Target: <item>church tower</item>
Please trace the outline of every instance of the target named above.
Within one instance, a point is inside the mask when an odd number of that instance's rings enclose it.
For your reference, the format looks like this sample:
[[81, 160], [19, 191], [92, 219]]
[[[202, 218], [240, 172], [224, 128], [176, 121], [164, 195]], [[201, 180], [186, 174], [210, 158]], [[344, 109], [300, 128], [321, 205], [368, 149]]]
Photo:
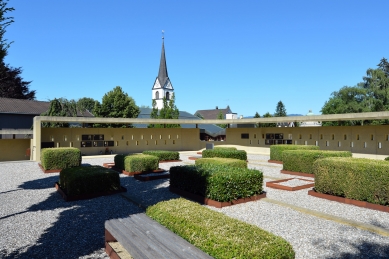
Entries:
[[162, 47], [160, 63], [158, 76], [157, 77], [154, 83], [152, 90], [152, 100], [156, 101], [157, 108], [160, 110], [163, 106], [163, 99], [165, 96], [166, 100], [170, 100], [170, 99], [174, 93], [174, 90], [170, 80], [168, 76], [165, 54], [164, 41], [164, 36], [162, 36]]

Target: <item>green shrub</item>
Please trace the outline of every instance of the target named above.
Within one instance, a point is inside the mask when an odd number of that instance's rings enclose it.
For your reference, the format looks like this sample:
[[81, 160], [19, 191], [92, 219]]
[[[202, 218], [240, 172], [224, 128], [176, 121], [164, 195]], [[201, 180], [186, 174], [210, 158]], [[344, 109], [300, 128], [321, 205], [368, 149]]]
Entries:
[[237, 148], [236, 147], [232, 147], [218, 146], [214, 146], [214, 149], [218, 149], [229, 150], [237, 150]]
[[41, 152], [41, 165], [45, 170], [62, 169], [79, 166], [81, 165], [81, 152], [79, 149], [70, 147], [68, 148], [43, 148]]
[[215, 157], [226, 158], [233, 158], [242, 160], [246, 161], [247, 159], [247, 155], [246, 151], [242, 150], [236, 150], [219, 148], [217, 149], [213, 149], [203, 150], [202, 153], [202, 157], [205, 158], [211, 158]]
[[249, 197], [262, 193], [263, 177], [263, 173], [257, 170], [227, 166], [205, 164], [201, 166], [176, 166], [170, 168], [170, 186], [176, 188], [196, 194], [221, 202], [230, 201], [237, 199]]
[[388, 161], [389, 161], [389, 157], [387, 157], [383, 160]]
[[185, 239], [198, 248], [215, 258], [250, 258], [254, 259], [259, 258], [295, 258], [295, 253], [292, 246], [288, 242], [282, 238], [255, 226], [227, 216], [221, 213], [217, 212], [193, 202], [180, 198], [161, 202], [147, 208], [146, 214], [173, 232]]
[[318, 150], [320, 149], [319, 146], [309, 145], [293, 145], [282, 144], [278, 145], [274, 145], [270, 146], [270, 160], [283, 161], [282, 152], [288, 150]]
[[386, 161], [360, 158], [344, 158], [336, 157], [320, 159], [314, 163], [315, 181], [315, 190], [318, 192], [362, 201], [366, 201], [371, 203], [389, 206], [389, 165]]
[[128, 155], [118, 154], [120, 155], [115, 155], [114, 159], [115, 167], [121, 170], [124, 170], [125, 168], [124, 163], [125, 157]]
[[155, 156], [159, 158], [159, 161], [174, 160], [179, 160], [180, 158], [179, 152], [175, 151], [154, 150], [153, 150], [149, 150], [151, 151], [143, 151], [142, 153], [144, 154], [151, 155]]
[[205, 164], [222, 165], [230, 166], [235, 167], [243, 168], [247, 168], [247, 162], [242, 160], [229, 158], [220, 158], [217, 157], [213, 158], [202, 158], [195, 160], [195, 164], [196, 166], [200, 166]]
[[120, 190], [120, 180], [119, 173], [111, 169], [106, 168], [99, 166], [83, 166], [81, 167], [76, 167], [68, 168], [61, 170], [59, 178], [59, 184], [68, 196], [72, 196], [102, 192]]
[[132, 154], [134, 155], [129, 155], [125, 157], [124, 162], [125, 171], [130, 172], [137, 172], [148, 171], [157, 170], [159, 166], [159, 161], [158, 157], [150, 155], [140, 154]]
[[313, 163], [318, 159], [328, 157], [352, 157], [352, 153], [349, 151], [338, 151], [316, 150], [290, 150], [283, 152], [283, 170], [313, 174], [314, 174], [313, 167]]

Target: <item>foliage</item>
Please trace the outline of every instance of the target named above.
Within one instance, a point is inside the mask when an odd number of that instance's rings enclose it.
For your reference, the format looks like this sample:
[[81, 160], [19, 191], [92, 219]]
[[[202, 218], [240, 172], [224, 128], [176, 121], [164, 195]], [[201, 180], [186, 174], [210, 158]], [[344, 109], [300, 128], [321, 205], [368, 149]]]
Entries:
[[237, 150], [237, 148], [236, 147], [232, 147], [220, 146], [214, 146], [214, 149], [218, 149], [229, 150]]
[[383, 160], [388, 161], [389, 161], [389, 157], [387, 157]]
[[8, 42], [4, 37], [6, 32], [6, 28], [14, 22], [13, 17], [7, 17], [7, 13], [14, 11], [14, 7], [7, 7], [8, 1], [6, 0], [0, 0], [0, 97], [22, 99], [35, 100], [35, 90], [29, 90], [29, 85], [32, 81], [24, 81], [22, 77], [21, 78], [22, 68], [20, 67], [12, 67], [8, 64], [5, 64], [4, 59], [8, 55], [8, 50], [12, 42]]
[[228, 166], [242, 168], [247, 168], [247, 162], [239, 159], [225, 158], [220, 158], [217, 157], [213, 158], [200, 158], [194, 161], [196, 166], [201, 166], [205, 164], [219, 165], [223, 165]]
[[314, 163], [315, 183], [315, 190], [318, 192], [347, 198], [387, 206], [389, 205], [389, 165], [386, 161], [360, 158], [346, 158], [336, 157], [320, 159]]
[[279, 101], [277, 104], [276, 111], [274, 115], [274, 117], [285, 117], [287, 116], [286, 109], [283, 103], [281, 102], [283, 101]]
[[41, 152], [41, 163], [42, 167], [46, 170], [59, 169], [63, 169], [71, 167], [76, 167], [81, 165], [81, 151], [76, 148], [72, 148], [43, 148]]
[[[102, 99], [102, 103], [95, 102], [94, 110], [94, 114], [96, 117], [115, 118], [137, 118], [140, 112], [139, 108], [136, 104], [133, 98], [132, 98], [126, 94], [119, 85], [112, 90], [108, 92], [104, 95]], [[132, 127], [132, 124], [109, 124], [107, 125], [95, 125], [95, 127]]]
[[222, 165], [208, 164], [204, 164], [200, 166], [178, 166], [170, 168], [170, 186], [176, 188], [203, 196], [207, 198], [221, 202], [230, 201], [237, 199], [249, 197], [262, 193], [263, 177], [263, 173], [257, 170], [251, 169], [234, 167]]
[[[169, 101], [164, 97], [163, 100], [163, 108], [160, 110], [158, 110], [157, 105], [155, 100], [153, 98], [152, 105], [153, 107], [150, 116], [150, 118], [155, 119], [178, 119], [179, 117], [179, 111], [175, 104], [175, 96], [173, 93]], [[147, 126], [150, 128], [178, 128], [182, 127], [178, 124], [151, 124]]]
[[128, 172], [141, 172], [148, 171], [157, 170], [159, 165], [159, 158], [155, 156], [142, 154], [132, 154], [134, 155], [129, 155], [125, 157], [124, 162], [124, 170]]
[[[220, 120], [224, 120], [225, 119], [223, 113], [220, 111], [216, 119]], [[227, 128], [227, 124], [215, 124], [218, 126], [222, 128]]]
[[270, 160], [281, 161], [283, 161], [283, 156], [282, 158], [283, 151], [288, 150], [318, 150], [320, 149], [319, 146], [309, 145], [293, 145], [285, 144], [282, 144], [278, 145], [274, 145], [270, 146]]
[[105, 192], [120, 190], [120, 180], [119, 173], [111, 169], [106, 168], [99, 166], [82, 166], [64, 169], [60, 173], [59, 180], [59, 184], [68, 196], [72, 196]]
[[242, 150], [234, 150], [230, 149], [216, 148], [218, 149], [213, 149], [203, 150], [202, 153], [202, 157], [205, 158], [211, 158], [215, 157], [226, 158], [233, 158], [242, 160], [246, 161], [247, 159], [247, 155], [246, 151]]
[[143, 154], [155, 156], [159, 158], [159, 161], [179, 160], [180, 156], [179, 152], [175, 151], [156, 150], [147, 150], [149, 151], [144, 151], [142, 152]]
[[[50, 102], [50, 104], [49, 109], [45, 112], [40, 115], [42, 116], [51, 116], [72, 117], [77, 117], [78, 111], [77, 103], [73, 100], [68, 100], [64, 98], [58, 98], [60, 99], [55, 99]], [[49, 122], [44, 122], [43, 124], [42, 122], [42, 127], [69, 127], [69, 124], [60, 122], [59, 123]], [[82, 113], [81, 110], [80, 113]]]
[[[254, 118], [260, 118], [261, 117], [257, 111], [254, 116]], [[256, 123], [255, 126], [256, 128], [260, 127], [260, 123]]]
[[[260, 123], [260, 125], [258, 126], [263, 127], [276, 127], [276, 123]], [[264, 114], [263, 117], [264, 118], [269, 118], [274, 117], [268, 112]]]
[[96, 100], [95, 100], [92, 98], [84, 97], [77, 100], [77, 105], [78, 109], [82, 111], [87, 110], [91, 113], [93, 114], [93, 112], [95, 105]]
[[215, 258], [250, 258], [254, 259], [261, 258], [295, 258], [295, 253], [292, 246], [287, 241], [282, 238], [255, 226], [230, 217], [185, 199], [179, 198], [161, 202], [147, 208], [146, 214], [155, 220], [192, 244]]
[[117, 155], [115, 155], [114, 159], [115, 167], [121, 170], [124, 170], [125, 168], [124, 162], [125, 158], [128, 155], [119, 154]]
[[287, 150], [282, 153], [283, 157], [283, 170], [313, 174], [314, 174], [313, 164], [316, 160], [327, 157], [352, 157], [352, 153], [349, 151], [341, 151], [319, 150]]
[[[368, 69], [364, 78], [363, 76], [363, 81], [352, 87], [346, 86], [337, 91], [333, 92], [329, 100], [325, 102], [325, 103], [321, 110], [322, 114], [334, 114], [351, 113], [372, 112], [385, 111], [389, 110], [389, 100], [388, 96], [389, 80], [389, 64], [385, 58], [382, 58], [377, 69]], [[377, 120], [373, 121], [358, 121], [336, 122], [323, 122], [322, 125], [325, 126], [350, 125], [385, 124], [388, 124], [388, 120]]]

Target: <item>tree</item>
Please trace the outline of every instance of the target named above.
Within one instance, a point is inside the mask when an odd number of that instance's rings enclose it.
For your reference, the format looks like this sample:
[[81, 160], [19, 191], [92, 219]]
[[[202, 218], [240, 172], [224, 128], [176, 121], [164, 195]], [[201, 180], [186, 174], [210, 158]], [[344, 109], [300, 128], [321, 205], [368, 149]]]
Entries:
[[[64, 98], [58, 98], [60, 99], [55, 99], [50, 101], [50, 105], [48, 110], [40, 115], [43, 116], [52, 116], [71, 117], [76, 117], [78, 109], [77, 108], [77, 103], [73, 100], [68, 100]], [[42, 122], [42, 127], [69, 127], [69, 123], [62, 123], [44, 122], [43, 124]]]
[[14, 11], [13, 7], [7, 7], [8, 0], [0, 0], [0, 97], [22, 99], [27, 99], [31, 100], [35, 99], [35, 90], [31, 91], [29, 89], [29, 85], [32, 81], [24, 81], [22, 77], [21, 78], [22, 68], [20, 67], [12, 67], [4, 62], [4, 58], [7, 56], [9, 47], [13, 42], [8, 42], [4, 37], [6, 30], [6, 28], [14, 22], [13, 17], [6, 17], [7, 13]]
[[286, 117], [287, 115], [285, 107], [283, 103], [281, 102], [283, 101], [279, 101], [276, 108], [276, 113], [275, 111], [274, 117]]
[[[157, 105], [155, 100], [152, 101], [152, 105], [153, 107], [150, 116], [150, 118], [155, 119], [178, 119], [179, 117], [179, 111], [175, 104], [175, 96], [173, 93], [169, 101], [164, 97], [163, 100], [163, 108], [159, 110], [158, 111]], [[150, 128], [178, 128], [182, 127], [178, 124], [151, 124], [147, 126]]]
[[[225, 119], [223, 113], [220, 111], [216, 119], [223, 120]], [[227, 126], [227, 124], [218, 124], [216, 125], [222, 128], [226, 128]]]
[[[276, 123], [261, 123], [261, 125], [259, 126], [264, 127], [276, 127]], [[264, 118], [269, 118], [274, 117], [268, 112], [264, 114], [263, 117]]]
[[[117, 118], [137, 118], [140, 112], [139, 108], [136, 104], [133, 98], [132, 98], [126, 93], [124, 93], [121, 87], [117, 86], [112, 90], [108, 92], [104, 95], [102, 99], [102, 103], [95, 102], [94, 110], [94, 114], [96, 117]], [[132, 127], [131, 124], [122, 125], [114, 124], [109, 124], [108, 127]], [[98, 126], [103, 126], [102, 124]]]
[[[257, 111], [254, 116], [254, 118], [260, 118], [261, 117]], [[255, 126], [256, 128], [260, 127], [260, 123], [256, 123]]]
[[77, 105], [78, 109], [84, 111], [84, 110], [88, 110], [89, 112], [93, 114], [93, 112], [96, 100], [95, 100], [92, 98], [84, 97], [77, 100]]

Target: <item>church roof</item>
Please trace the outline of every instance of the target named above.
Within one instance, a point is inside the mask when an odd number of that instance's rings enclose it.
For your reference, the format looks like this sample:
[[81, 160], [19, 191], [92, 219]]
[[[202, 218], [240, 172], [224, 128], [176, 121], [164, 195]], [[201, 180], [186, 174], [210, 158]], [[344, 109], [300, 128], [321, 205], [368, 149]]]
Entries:
[[167, 70], [165, 53], [164, 42], [164, 38], [162, 38], [162, 46], [160, 63], [158, 77], [157, 77], [162, 88], [165, 84], [168, 78], [168, 74]]
[[216, 109], [201, 110], [197, 110], [195, 113], [195, 115], [198, 114], [202, 116], [204, 120], [205, 119], [217, 119], [218, 116], [220, 112], [223, 114], [225, 120], [226, 116], [226, 114], [233, 113], [228, 105], [225, 109], [219, 109], [217, 106]]

